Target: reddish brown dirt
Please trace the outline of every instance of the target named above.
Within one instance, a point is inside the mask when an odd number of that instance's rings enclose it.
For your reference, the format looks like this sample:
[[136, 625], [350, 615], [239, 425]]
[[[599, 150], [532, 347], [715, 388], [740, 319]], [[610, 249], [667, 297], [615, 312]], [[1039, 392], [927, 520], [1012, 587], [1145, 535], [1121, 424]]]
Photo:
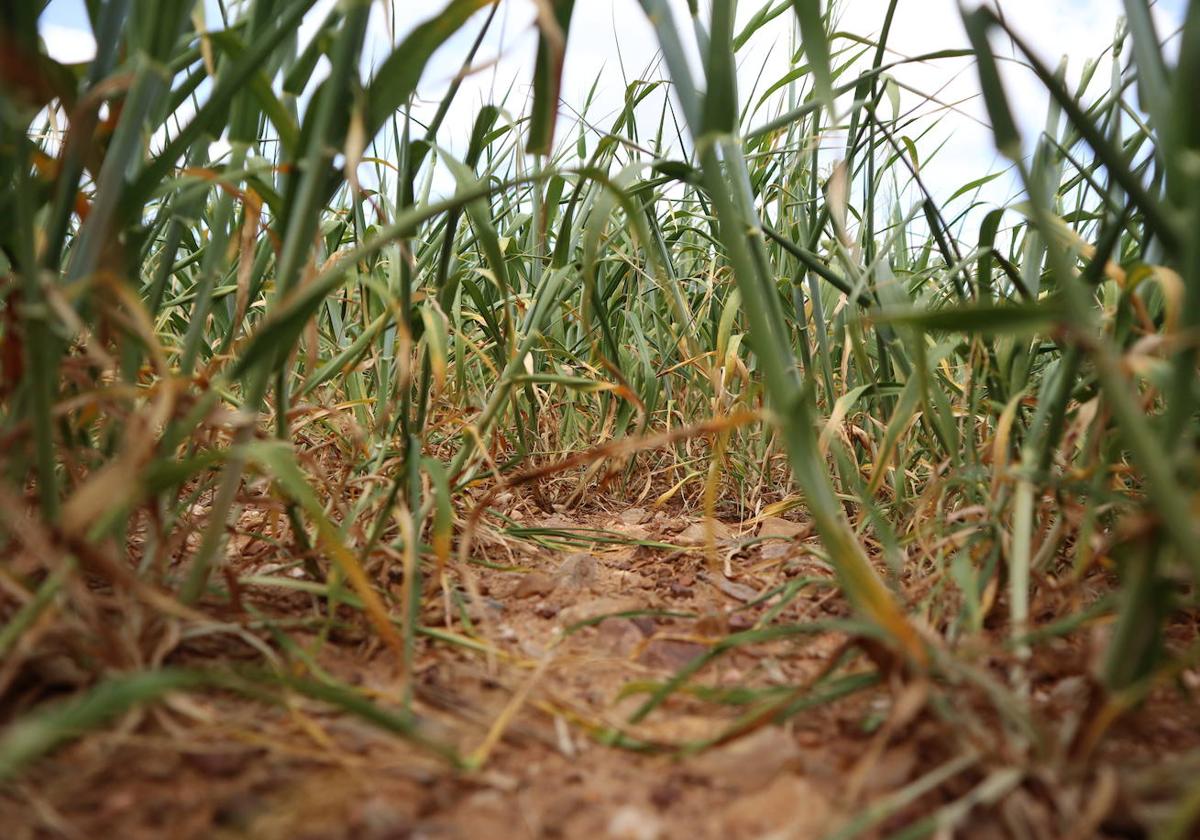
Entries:
[[[177, 697], [64, 747], [0, 793], [0, 823], [4, 837], [427, 838], [814, 838], [826, 836], [927, 772], [974, 749], [979, 757], [955, 775], [904, 805], [863, 836], [882, 836], [966, 793], [1002, 768], [1025, 764], [1025, 779], [965, 814], [959, 837], [1137, 836], [1138, 826], [1178, 791], [1178, 773], [1163, 771], [1165, 758], [1200, 747], [1200, 712], [1173, 688], [1165, 688], [1085, 760], [1071, 760], [1072, 731], [1088, 701], [1086, 640], [1065, 640], [1037, 661], [1032, 697], [1047, 728], [1042, 756], [1005, 730], [985, 695], [969, 686], [917, 689], [902, 677], [794, 715], [781, 725], [762, 726], [705, 751], [682, 755], [677, 747], [718, 737], [747, 709], [678, 693], [636, 725], [627, 720], [648, 695], [631, 689], [667, 678], [732, 632], [749, 631], [776, 602], [746, 604], [788, 580], [816, 579], [777, 615], [775, 625], [846, 618], [846, 605], [828, 584], [830, 570], [806, 550], [807, 527], [780, 519], [717, 529], [717, 555], [708, 554], [702, 524], [633, 509], [619, 514], [525, 516], [526, 524], [552, 529], [602, 528], [633, 540], [670, 541], [684, 549], [595, 544], [589, 550], [555, 549], [479, 534], [480, 554], [512, 571], [473, 566], [458, 596], [479, 637], [494, 646], [492, 655], [422, 639], [415, 668], [414, 705], [427, 735], [470, 755], [498, 736], [481, 770], [457, 771], [429, 752], [318, 702], [296, 697], [285, 710], [214, 692]], [[722, 654], [692, 679], [697, 686], [803, 692], [853, 641], [840, 632], [822, 632], [748, 645]], [[356, 624], [320, 644], [315, 631], [288, 631], [327, 673], [388, 703], [399, 691], [394, 657], [356, 613], [346, 613]], [[181, 643], [168, 662], [184, 665], [249, 656], [242, 644], [207, 637]], [[310, 597], [264, 587], [248, 587], [244, 602], [273, 614], [314, 615]], [[618, 728], [654, 750], [602, 746], [602, 732]], [[443, 598], [431, 585], [422, 621], [444, 627]], [[842, 677], [872, 670], [870, 659], [858, 654], [837, 672]], [[257, 555], [240, 563], [244, 576], [269, 570], [269, 556]], [[564, 627], [623, 611], [642, 614], [607, 618], [565, 636]], [[1007, 668], [1002, 659], [981, 657], [977, 668]], [[773, 539], [745, 547], [756, 533]], [[728, 558], [732, 580], [720, 571]]]

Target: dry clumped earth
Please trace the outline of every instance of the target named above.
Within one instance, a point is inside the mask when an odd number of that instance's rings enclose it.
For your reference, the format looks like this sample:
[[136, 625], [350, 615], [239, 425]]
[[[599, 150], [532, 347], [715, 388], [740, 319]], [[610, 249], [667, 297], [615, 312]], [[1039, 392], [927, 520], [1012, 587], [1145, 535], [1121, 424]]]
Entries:
[[[619, 541], [557, 548], [478, 534], [486, 566], [473, 565], [449, 598], [430, 580], [422, 623], [445, 628], [448, 601], [457, 635], [467, 626], [492, 647], [484, 652], [423, 638], [414, 670], [413, 701], [426, 736], [487, 759], [477, 772], [457, 771], [430, 752], [318, 702], [297, 698], [281, 709], [218, 691], [173, 697], [63, 748], [0, 793], [0, 821], [6, 837], [435, 838], [820, 838], [890, 801], [894, 807], [863, 836], [885, 836], [969, 792], [1011, 749], [985, 700], [962, 691], [962, 714], [979, 733], [955, 731], [920, 698], [909, 713], [896, 710], [905, 688], [880, 684], [792, 714], [782, 725], [733, 725], [749, 707], [735, 704], [738, 692], [797, 699], [839, 661], [846, 679], [873, 671], [867, 656], [851, 657], [850, 638], [836, 629], [731, 647], [692, 677], [708, 694], [678, 691], [636, 724], [627, 723], [652, 690], [731, 634], [754, 630], [762, 619], [790, 625], [849, 617], [826, 564], [805, 549], [812, 539], [806, 523], [777, 517], [711, 528], [677, 514], [641, 509], [545, 514], [530, 505], [508, 511], [519, 524], [564, 533], [603, 533]], [[1200, 714], [1173, 689], [1154, 695], [1146, 709], [1105, 741], [1085, 771], [1046, 771], [971, 812], [964, 837], [1139, 837], [1141, 819], [1179, 792], [1153, 773], [1165, 756], [1200, 745]], [[385, 702], [399, 691], [395, 660], [358, 614], [350, 611], [322, 645], [316, 629], [287, 630], [294, 647], [315, 652], [315, 662], [287, 659], [293, 669], [317, 668]], [[1086, 699], [1086, 633], [1039, 652], [1032, 695], [1057, 740], [1067, 740]], [[227, 635], [182, 640], [168, 664], [255, 661], [262, 653]], [[260, 586], [241, 591], [242, 607], [278, 617], [319, 611], [308, 595]], [[981, 759], [944, 783], [898, 804], [889, 796], [938, 766], [958, 758], [974, 737]], [[242, 577], [279, 568], [269, 553], [242, 540], [236, 566]], [[799, 593], [786, 603], [767, 595], [791, 580]], [[630, 739], [622, 747], [605, 744], [618, 728]], [[705, 749], [688, 749], [724, 734], [731, 736]]]

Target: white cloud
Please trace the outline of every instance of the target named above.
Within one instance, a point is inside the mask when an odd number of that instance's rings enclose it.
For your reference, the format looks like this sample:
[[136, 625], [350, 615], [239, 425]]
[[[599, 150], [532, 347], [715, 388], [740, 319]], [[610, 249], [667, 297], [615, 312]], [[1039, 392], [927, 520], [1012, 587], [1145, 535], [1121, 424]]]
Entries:
[[[935, 97], [930, 103], [910, 91], [902, 96], [903, 110], [914, 108], [927, 118], [913, 130], [927, 132], [919, 147], [923, 153], [941, 147], [922, 175], [933, 193], [943, 198], [996, 165], [996, 156], [974, 69], [966, 57], [902, 66], [892, 73], [907, 88]], [[623, 105], [626, 81], [637, 78], [654, 62], [658, 48], [654, 32], [636, 0], [598, 0], [576, 3], [562, 92], [564, 117], [582, 108], [594, 82], [599, 81], [589, 118], [604, 128]], [[1086, 63], [1109, 49], [1122, 7], [1120, 0], [1000, 0], [998, 9], [1051, 68], [1066, 57], [1069, 81], [1074, 85]], [[483, 54], [496, 62], [466, 82], [441, 138], [450, 148], [461, 148], [478, 105], [514, 85], [514, 108], [523, 107], [533, 65], [534, 0], [506, 0], [503, 7], [504, 24], [488, 37]], [[888, 43], [892, 59], [967, 45], [957, 0], [900, 0]], [[761, 30], [739, 55], [741, 94], [747, 101], [761, 68], [766, 80], [778, 78], [788, 70], [793, 18], [789, 11]], [[1022, 62], [1007, 60], [1001, 65], [1009, 95], [1029, 152], [1044, 125], [1049, 101], [1044, 89]], [[878, 36], [888, 0], [843, 0], [838, 6], [839, 29], [865, 36]], [[473, 29], [436, 55], [421, 91], [434, 102], [457, 67]], [[404, 30], [441, 9], [442, 0], [410, 0]], [[1182, 17], [1182, 7], [1176, 2], [1155, 8], [1160, 34], [1167, 35]], [[1012, 179], [1001, 179], [986, 189], [993, 201], [1004, 201], [1012, 187]], [[672, 0], [677, 23], [687, 39], [689, 31], [685, 0]], [[993, 46], [1002, 58], [1018, 56], [1006, 40], [994, 35]], [[739, 26], [759, 9], [759, 2], [740, 3]], [[1107, 84], [1109, 70], [1103, 65], [1095, 80], [1098, 90]], [[642, 113], [653, 116], [662, 100], [654, 97]], [[759, 124], [769, 116], [764, 111], [751, 121]]]
[[[561, 140], [572, 132], [572, 114], [582, 110], [594, 85], [595, 94], [588, 113], [588, 122], [605, 130], [623, 106], [626, 84], [646, 73], [658, 79], [665, 71], [657, 65], [657, 39], [637, 0], [581, 0], [576, 4], [562, 91]], [[903, 110], [915, 108], [927, 117], [913, 131], [928, 130], [919, 147], [923, 153], [942, 147], [922, 173], [934, 194], [944, 197], [994, 165], [995, 155], [983, 105], [977, 96], [977, 78], [967, 58], [901, 66], [892, 73], [906, 87], [936, 97], [935, 104], [907, 90], [902, 96]], [[480, 105], [507, 100], [507, 110], [518, 116], [527, 106], [536, 46], [535, 0], [505, 0], [438, 138], [441, 145], [461, 154]], [[998, 9], [1051, 67], [1066, 55], [1070, 79], [1076, 80], [1085, 62], [1108, 49], [1123, 4], [1118, 0], [999, 0]], [[900, 0], [888, 44], [892, 59], [967, 45], [956, 0]], [[760, 70], [767, 81], [781, 76], [789, 67], [793, 17], [789, 11], [759, 32], [739, 55], [741, 93], [748, 100]], [[444, 9], [446, 0], [392, 0], [375, 4], [363, 61], [379, 60], [416, 25]], [[438, 51], [426, 69], [413, 115], [418, 119], [428, 118], [456, 73], [485, 16], [485, 9]], [[1044, 125], [1048, 97], [1029, 71], [1009, 60], [1003, 68], [1011, 99], [1029, 149]], [[843, 0], [838, 4], [839, 29], [870, 37], [878, 35], [888, 0]], [[84, 61], [96, 50], [90, 33], [58, 24], [43, 24], [42, 33], [52, 54], [61, 60]], [[1182, 17], [1183, 2], [1173, 0], [1155, 6], [1161, 35], [1169, 33]], [[320, 0], [306, 19], [301, 37], [311, 36], [335, 1]], [[657, 125], [663, 95], [656, 95], [638, 112], [642, 130]], [[686, 0], [671, 0], [681, 32], [691, 40]], [[1003, 201], [1012, 182], [1002, 179], [990, 186], [992, 200]], [[759, 9], [758, 0], [745, 0], [740, 4], [739, 25]], [[1014, 56], [1011, 46], [998, 36], [992, 42], [999, 55]], [[1108, 69], [1097, 72], [1097, 86], [1107, 84]], [[751, 120], [758, 124], [770, 116], [763, 111]]]

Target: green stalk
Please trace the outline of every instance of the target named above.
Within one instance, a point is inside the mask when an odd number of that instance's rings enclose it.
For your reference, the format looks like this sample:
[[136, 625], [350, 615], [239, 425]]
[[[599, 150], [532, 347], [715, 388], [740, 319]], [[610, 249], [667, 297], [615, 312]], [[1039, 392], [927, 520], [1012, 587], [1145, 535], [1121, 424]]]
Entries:
[[[277, 275], [276, 301], [281, 300], [298, 280], [304, 262], [308, 257], [314, 232], [318, 223], [320, 192], [325, 171], [322, 162], [326, 153], [325, 143], [332, 130], [337, 98], [334, 92], [349, 81], [366, 26], [369, 3], [359, 0], [346, 13], [346, 20], [335, 47], [333, 66], [317, 108], [313, 131], [303, 164], [301, 181], [294, 204], [289, 210]], [[185, 605], [196, 602], [205, 590], [214, 560], [223, 548], [227, 529], [245, 465], [245, 457], [235, 454], [227, 463], [208, 515], [208, 523], [180, 594]], [[242, 424], [236, 433], [233, 446], [235, 452], [249, 442], [254, 435], [257, 417], [273, 374], [286, 360], [290, 347], [277, 349], [247, 372], [242, 412]], [[286, 401], [286, 390], [279, 398]]]
[[[57, 522], [60, 509], [52, 411], [59, 380], [57, 343], [50, 330], [50, 311], [41, 284], [41, 274], [34, 252], [33, 214], [27, 197], [32, 194], [29, 175], [32, 165], [25, 153], [18, 158], [18, 186], [15, 197], [17, 202], [16, 223], [19, 227], [17, 267], [22, 277], [24, 299], [20, 315], [28, 346], [25, 362], [25, 381], [29, 402], [26, 415], [33, 429], [38, 485], [37, 490], [43, 516], [51, 523]], [[32, 148], [24, 136], [12, 132], [7, 140], [27, 154]]]
[[[707, 61], [708, 89], [703, 102], [703, 121], [690, 122], [700, 157], [706, 190], [713, 203], [722, 242], [742, 296], [758, 360], [762, 366], [778, 434], [785, 442], [796, 483], [804, 493], [808, 509], [829, 553], [845, 591], [854, 605], [891, 637], [914, 663], [922, 663], [925, 657], [919, 641], [895, 599], [874, 570], [838, 502], [817, 444], [815, 415], [810, 388], [807, 393], [801, 387], [777, 290], [767, 264], [762, 228], [750, 198], [749, 182], [740, 142], [732, 135], [736, 103], [735, 72], [730, 48], [735, 7], [733, 0], [715, 0]], [[661, 0], [641, 0], [656, 28], [673, 78], [691, 83], [685, 54], [673, 45], [669, 15]], [[699, 117], [700, 107], [685, 108], [685, 112]]]

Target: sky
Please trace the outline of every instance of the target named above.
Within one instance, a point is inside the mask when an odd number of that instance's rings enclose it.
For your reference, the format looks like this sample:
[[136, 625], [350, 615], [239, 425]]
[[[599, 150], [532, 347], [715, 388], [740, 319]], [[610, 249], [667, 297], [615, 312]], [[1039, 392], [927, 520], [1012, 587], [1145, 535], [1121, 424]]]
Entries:
[[[665, 72], [657, 63], [657, 40], [637, 0], [579, 0], [575, 7], [562, 90], [559, 132], [570, 131], [571, 120], [599, 78], [589, 118], [591, 124], [606, 127], [622, 105], [627, 80], [658, 78]], [[917, 108], [931, 116], [928, 134], [916, 145], [923, 155], [937, 150], [932, 160], [922, 161], [922, 177], [936, 198], [945, 199], [963, 184], [1002, 166], [997, 160], [973, 68], [967, 58], [898, 67], [893, 73], [902, 90], [901, 111]], [[496, 20], [438, 138], [450, 150], [462, 150], [478, 108], [510, 91], [508, 109], [515, 114], [525, 111], [536, 49], [535, 0], [503, 0]], [[1086, 62], [1110, 47], [1123, 4], [1120, 0], [998, 0], [999, 11], [1052, 67], [1065, 57], [1070, 80], [1077, 79]], [[900, 0], [889, 41], [893, 59], [967, 45], [957, 0]], [[739, 53], [739, 94], [747, 102], [759, 76], [772, 81], [789, 69], [794, 18], [789, 11], [763, 30]], [[365, 71], [388, 52], [391, 43], [444, 7], [446, 0], [377, 0], [362, 61]], [[87, 60], [94, 49], [81, 0], [52, 0], [39, 24], [49, 52], [62, 61]], [[457, 71], [484, 18], [481, 12], [439, 51], [427, 67], [418, 91], [422, 104], [415, 114], [430, 114]], [[1048, 97], [1029, 71], [1010, 61], [1002, 70], [1029, 152], [1046, 118]], [[888, 0], [839, 0], [836, 6], [839, 29], [870, 37], [878, 34]], [[1159, 0], [1154, 9], [1160, 37], [1168, 37], [1181, 24], [1187, 0]], [[985, 187], [983, 197], [996, 205], [1012, 201], [1016, 188], [1012, 177], [1002, 177]], [[335, 0], [320, 0], [306, 21], [311, 32]], [[739, 5], [739, 27], [767, 0], [743, 0]], [[686, 0], [671, 0], [679, 25], [687, 26]], [[215, 0], [207, 0], [208, 26], [221, 27]], [[1098, 90], [1106, 87], [1108, 70], [1102, 65], [1096, 81]], [[1013, 54], [1008, 44], [993, 40], [1000, 54]], [[751, 125], [762, 123], [772, 115], [764, 111], [749, 121]], [[648, 105], [656, 119], [658, 107], [653, 99]]]

